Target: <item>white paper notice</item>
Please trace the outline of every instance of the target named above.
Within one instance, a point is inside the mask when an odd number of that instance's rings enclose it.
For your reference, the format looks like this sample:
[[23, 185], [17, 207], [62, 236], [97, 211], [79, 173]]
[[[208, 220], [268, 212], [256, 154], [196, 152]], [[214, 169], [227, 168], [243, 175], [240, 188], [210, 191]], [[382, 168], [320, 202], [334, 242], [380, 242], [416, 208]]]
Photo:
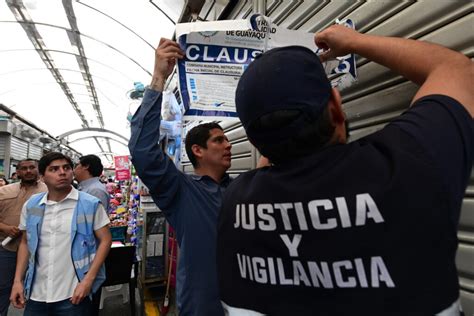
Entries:
[[[235, 91], [239, 80], [248, 65], [260, 54], [270, 49], [283, 46], [296, 45], [307, 47], [317, 54], [323, 51], [314, 44], [314, 34], [298, 30], [289, 30], [272, 23], [268, 17], [254, 15], [245, 20], [221, 21], [177, 24], [177, 31], [178, 42], [185, 53], [185, 58], [178, 60], [178, 67], [179, 87], [185, 111], [184, 116], [185, 120], [237, 120], [238, 116], [235, 109]], [[341, 90], [351, 85], [356, 79], [355, 55], [340, 56], [335, 60], [323, 64], [327, 75], [332, 81], [332, 85]], [[353, 29], [354, 25], [350, 19], [342, 24]]]
[[154, 235], [149, 235], [147, 241], [146, 255], [147, 257], [158, 256], [163, 256], [164, 236], [163, 234], [152, 234]]

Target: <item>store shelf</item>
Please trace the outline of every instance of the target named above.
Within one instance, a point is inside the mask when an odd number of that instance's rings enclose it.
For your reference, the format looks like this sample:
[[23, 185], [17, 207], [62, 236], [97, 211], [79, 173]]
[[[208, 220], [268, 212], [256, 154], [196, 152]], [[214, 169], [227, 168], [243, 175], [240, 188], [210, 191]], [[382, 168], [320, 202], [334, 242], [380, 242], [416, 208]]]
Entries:
[[[146, 194], [140, 194], [139, 212], [142, 223], [141, 228], [137, 236], [137, 244], [139, 245], [140, 269], [139, 277], [140, 283], [144, 285], [152, 283], [165, 282], [168, 263], [168, 231], [166, 221], [164, 215], [155, 203], [150, 195]], [[138, 184], [140, 192], [149, 192], [146, 187], [140, 180]]]

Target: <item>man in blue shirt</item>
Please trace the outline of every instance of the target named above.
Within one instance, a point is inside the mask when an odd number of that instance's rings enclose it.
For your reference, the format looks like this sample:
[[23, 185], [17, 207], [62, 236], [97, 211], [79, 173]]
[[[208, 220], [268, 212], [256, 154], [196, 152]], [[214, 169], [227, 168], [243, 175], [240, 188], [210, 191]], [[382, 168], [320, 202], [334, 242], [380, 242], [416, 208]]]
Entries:
[[443, 47], [426, 42], [361, 34], [337, 24], [315, 35], [316, 44], [328, 51], [320, 56], [322, 60], [355, 53], [389, 68], [420, 86], [412, 100], [410, 109], [390, 122], [382, 130], [347, 144], [345, 117], [338, 91], [332, 88], [318, 57], [307, 48], [295, 46], [272, 49], [256, 58], [243, 74], [236, 90], [236, 110], [251, 142], [272, 162], [271, 166], [243, 173], [229, 186], [223, 199], [219, 220], [217, 253], [220, 294], [230, 315], [379, 315], [390, 316], [413, 315], [460, 315], [459, 288], [455, 260], [457, 245], [457, 230], [462, 202], [473, 164], [474, 148], [474, 105], [473, 82], [474, 64], [466, 56]]
[[78, 190], [85, 192], [98, 198], [101, 202], [107, 213], [108, 211], [110, 196], [106, 189], [105, 185], [101, 182], [99, 178], [103, 171], [103, 166], [101, 161], [99, 157], [91, 154], [91, 155], [82, 156], [79, 160], [74, 169], [74, 175], [79, 184]]
[[155, 55], [155, 66], [151, 85], [146, 89], [142, 103], [132, 119], [129, 147], [133, 163], [140, 178], [149, 189], [151, 195], [177, 233], [177, 238], [180, 249], [180, 256], [177, 277], [177, 296], [180, 315], [199, 315], [206, 316], [223, 315], [217, 287], [216, 260], [215, 254], [217, 219], [223, 192], [231, 180], [226, 173], [231, 164], [231, 146], [221, 127], [215, 123], [202, 124], [190, 130], [185, 141], [187, 154], [195, 169], [195, 175], [186, 175], [179, 171], [169, 157], [164, 154], [159, 145], [160, 118], [162, 95], [165, 81], [171, 73], [177, 58], [182, 58], [183, 54], [177, 43], [166, 39], [161, 39]]

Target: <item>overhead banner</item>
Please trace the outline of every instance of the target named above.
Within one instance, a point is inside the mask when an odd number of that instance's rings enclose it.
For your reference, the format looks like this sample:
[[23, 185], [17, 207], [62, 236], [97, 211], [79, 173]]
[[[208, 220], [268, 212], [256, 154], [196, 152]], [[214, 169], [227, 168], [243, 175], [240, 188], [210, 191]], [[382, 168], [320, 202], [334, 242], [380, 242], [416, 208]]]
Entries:
[[[250, 63], [261, 53], [276, 47], [295, 45], [307, 47], [318, 54], [323, 51], [315, 45], [314, 34], [297, 30], [289, 30], [272, 23], [269, 18], [259, 15], [253, 15], [249, 19], [241, 20], [188, 23], [178, 24], [176, 30], [178, 41], [185, 54], [185, 58], [178, 60], [178, 76], [179, 88], [185, 110], [184, 119], [188, 120], [213, 119], [237, 119], [234, 100], [236, 87], [241, 76]], [[331, 80], [332, 85], [340, 90], [351, 85], [356, 79], [356, 71], [355, 56], [351, 54], [323, 63], [326, 73]], [[355, 24], [350, 20], [340, 23], [353, 29]]]
[[127, 156], [114, 156], [115, 170], [115, 179], [120, 181], [121, 180], [129, 180], [131, 179], [130, 166], [129, 157]]

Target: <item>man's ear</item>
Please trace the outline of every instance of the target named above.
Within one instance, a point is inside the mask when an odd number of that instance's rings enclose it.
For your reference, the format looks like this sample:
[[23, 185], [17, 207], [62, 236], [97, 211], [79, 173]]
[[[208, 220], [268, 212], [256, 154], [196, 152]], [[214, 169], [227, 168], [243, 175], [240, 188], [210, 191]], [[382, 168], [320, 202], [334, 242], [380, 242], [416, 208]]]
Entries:
[[191, 148], [192, 151], [195, 157], [197, 157], [202, 158], [203, 152], [202, 147], [196, 144], [193, 144]]
[[342, 101], [341, 96], [338, 90], [332, 87], [331, 91], [331, 95], [328, 103], [329, 111], [331, 118], [331, 119], [334, 124], [335, 125], [343, 123], [344, 123], [345, 119], [346, 121], [344, 112], [342, 108]]

